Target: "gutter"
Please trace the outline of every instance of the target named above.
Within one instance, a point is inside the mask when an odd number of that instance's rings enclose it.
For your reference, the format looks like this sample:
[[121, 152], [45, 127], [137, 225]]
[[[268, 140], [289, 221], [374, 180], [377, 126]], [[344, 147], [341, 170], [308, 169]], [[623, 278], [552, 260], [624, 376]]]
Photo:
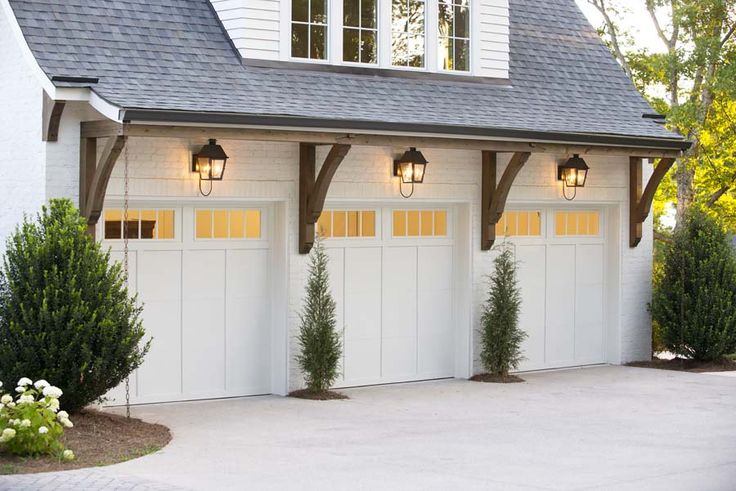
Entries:
[[679, 138], [661, 138], [585, 133], [548, 132], [501, 128], [487, 128], [450, 125], [381, 122], [360, 120], [327, 119], [264, 115], [249, 115], [229, 113], [192, 112], [180, 111], [129, 109], [122, 112], [121, 117], [124, 122], [137, 122], [187, 124], [236, 125], [271, 127], [306, 128], [325, 130], [351, 130], [380, 132], [413, 133], [421, 133], [462, 137], [471, 137], [528, 142], [543, 142], [565, 144], [577, 144], [603, 146], [615, 146], [676, 151], [684, 151], [692, 147], [692, 142]]

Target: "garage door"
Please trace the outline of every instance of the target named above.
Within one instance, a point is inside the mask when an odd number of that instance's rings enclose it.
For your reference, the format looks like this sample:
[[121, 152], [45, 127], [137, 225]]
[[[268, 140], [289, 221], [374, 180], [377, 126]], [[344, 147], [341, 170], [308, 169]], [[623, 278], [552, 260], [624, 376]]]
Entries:
[[[198, 208], [191, 206], [143, 206], [135, 204], [129, 211], [129, 256], [131, 289], [137, 292], [144, 305], [143, 322], [147, 338], [153, 338], [152, 346], [143, 364], [131, 378], [131, 402], [140, 403], [251, 395], [270, 393], [270, 328], [268, 209], [255, 207]], [[98, 232], [117, 260], [122, 260], [122, 209], [107, 208]], [[123, 391], [119, 388], [111, 393], [113, 403], [123, 402]]]
[[453, 349], [453, 213], [448, 207], [434, 207], [430, 209], [377, 208], [367, 207], [333, 208], [324, 212], [319, 221], [319, 232], [324, 236], [330, 259], [330, 280], [338, 311], [338, 323], [344, 334], [343, 374], [337, 386], [350, 386], [452, 377], [454, 368]]
[[522, 371], [605, 363], [605, 262], [606, 257], [604, 211], [599, 209], [547, 209], [507, 210], [497, 228], [497, 236], [505, 236], [514, 244], [520, 269], [519, 276], [523, 302], [520, 323], [529, 336], [523, 346], [526, 359], [521, 366]]

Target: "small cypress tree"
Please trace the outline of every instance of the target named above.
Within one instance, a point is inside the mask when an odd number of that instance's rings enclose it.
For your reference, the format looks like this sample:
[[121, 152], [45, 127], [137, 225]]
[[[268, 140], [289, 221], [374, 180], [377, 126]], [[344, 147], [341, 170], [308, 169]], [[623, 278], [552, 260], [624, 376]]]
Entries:
[[3, 268], [0, 272], [0, 380], [10, 385], [22, 377], [47, 380], [62, 389], [61, 405], [67, 410], [76, 411], [95, 401], [122, 382], [142, 362], [149, 345], [139, 346], [144, 333], [139, 317], [141, 309], [129, 295], [120, 263], [111, 263], [109, 255], [87, 234], [87, 223], [69, 200], [51, 200], [48, 207], [44, 206], [36, 220], [26, 219], [8, 240]]
[[686, 216], [683, 223], [675, 230], [671, 244], [666, 247], [662, 268], [662, 273], [655, 283], [651, 306], [653, 319], [660, 329], [664, 344], [668, 350], [682, 357], [699, 361], [715, 361], [736, 350], [736, 258], [725, 233], [715, 221], [699, 210], [691, 210]]
[[508, 376], [510, 370], [517, 369], [519, 364], [523, 359], [521, 345], [527, 334], [519, 328], [519, 316], [521, 305], [521, 296], [517, 278], [517, 265], [510, 244], [503, 244], [500, 253], [494, 260], [494, 272], [490, 279], [490, 292], [481, 317], [481, 339], [482, 347], [480, 356], [482, 364], [489, 373], [504, 377]]
[[317, 239], [310, 257], [309, 277], [303, 310], [300, 316], [301, 320], [300, 332], [298, 338], [300, 350], [297, 360], [304, 374], [308, 390], [314, 392], [323, 392], [330, 389], [338, 376], [338, 366], [342, 351], [342, 345], [340, 337], [336, 329], [336, 304], [329, 291], [328, 258], [324, 250], [321, 240]]

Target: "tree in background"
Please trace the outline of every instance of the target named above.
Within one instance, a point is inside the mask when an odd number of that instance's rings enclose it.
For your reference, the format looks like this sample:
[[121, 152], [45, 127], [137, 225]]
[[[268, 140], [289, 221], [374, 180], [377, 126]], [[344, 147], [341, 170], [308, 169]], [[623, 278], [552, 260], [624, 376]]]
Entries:
[[717, 361], [736, 350], [736, 259], [726, 234], [716, 221], [699, 210], [693, 209], [686, 213], [683, 223], [675, 230], [671, 243], [666, 245], [662, 263], [661, 280], [655, 285], [651, 307], [652, 316], [660, 331], [662, 341], [666, 349], [684, 358], [699, 361]]
[[119, 384], [141, 364], [150, 344], [140, 345], [144, 332], [139, 318], [142, 308], [129, 295], [120, 263], [111, 263], [109, 253], [102, 252], [100, 245], [88, 235], [86, 221], [68, 199], [51, 201], [34, 220], [26, 219], [8, 240], [3, 268], [0, 272], [0, 377], [7, 382], [27, 377], [52, 381], [62, 389], [61, 405], [71, 411], [76, 411], [97, 400]]
[[523, 357], [521, 349], [521, 344], [526, 337], [526, 333], [519, 328], [519, 317], [521, 306], [521, 295], [517, 279], [517, 264], [514, 258], [513, 250], [509, 244], [502, 244], [500, 253], [494, 260], [494, 272], [490, 278], [490, 292], [481, 317], [481, 352], [480, 356], [483, 367], [492, 375], [503, 377], [508, 377], [510, 371], [517, 368]]
[[[661, 216], [665, 208], [664, 203], [676, 202], [677, 222], [681, 222], [687, 209], [694, 205], [719, 218], [732, 230], [736, 229], [736, 2], [730, 0], [601, 0], [588, 0], [603, 16], [601, 34], [627, 74], [656, 110], [666, 116], [669, 127], [695, 143], [677, 163], [673, 181], [661, 186], [656, 198], [655, 216]], [[625, 8], [636, 3], [641, 4], [649, 14], [649, 27], [657, 33], [664, 49], [662, 53], [651, 53], [618, 27]]]
[[342, 345], [340, 336], [336, 329], [336, 304], [329, 290], [328, 259], [320, 239], [316, 239], [310, 258], [309, 277], [304, 305], [301, 315], [301, 324], [298, 339], [300, 350], [297, 361], [304, 374], [308, 391], [317, 394], [328, 391], [332, 386], [339, 375], [338, 366], [342, 353]]

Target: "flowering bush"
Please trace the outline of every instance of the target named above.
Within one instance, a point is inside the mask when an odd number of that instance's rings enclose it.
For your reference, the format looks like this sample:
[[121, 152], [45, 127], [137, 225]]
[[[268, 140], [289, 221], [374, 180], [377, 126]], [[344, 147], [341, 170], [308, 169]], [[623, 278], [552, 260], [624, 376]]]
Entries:
[[34, 383], [24, 376], [18, 382], [15, 401], [12, 394], [6, 393], [0, 396], [0, 451], [23, 456], [45, 454], [56, 455], [65, 460], [75, 459], [72, 450], [65, 450], [61, 438], [65, 428], [74, 427], [67, 412], [60, 410], [59, 398], [62, 394], [61, 390], [44, 380], [39, 380]]

